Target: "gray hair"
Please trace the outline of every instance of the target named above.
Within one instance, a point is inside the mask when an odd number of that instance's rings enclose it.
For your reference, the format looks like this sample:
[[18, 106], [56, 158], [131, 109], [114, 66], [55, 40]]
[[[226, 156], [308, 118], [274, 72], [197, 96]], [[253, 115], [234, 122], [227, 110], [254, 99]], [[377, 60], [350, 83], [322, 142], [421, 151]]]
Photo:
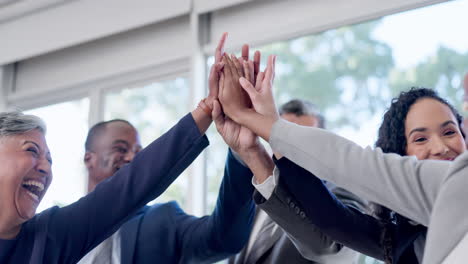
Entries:
[[311, 102], [306, 100], [298, 99], [293, 99], [282, 105], [279, 109], [279, 113], [280, 115], [287, 114], [293, 114], [297, 116], [309, 115], [318, 118], [319, 124], [319, 128], [325, 128], [325, 119], [323, 115], [319, 112], [316, 106]]
[[26, 115], [18, 111], [11, 112], [0, 112], [0, 137], [9, 136], [26, 133], [27, 132], [37, 129], [44, 134], [46, 133], [46, 126], [44, 121], [40, 118], [36, 116], [32, 115]]

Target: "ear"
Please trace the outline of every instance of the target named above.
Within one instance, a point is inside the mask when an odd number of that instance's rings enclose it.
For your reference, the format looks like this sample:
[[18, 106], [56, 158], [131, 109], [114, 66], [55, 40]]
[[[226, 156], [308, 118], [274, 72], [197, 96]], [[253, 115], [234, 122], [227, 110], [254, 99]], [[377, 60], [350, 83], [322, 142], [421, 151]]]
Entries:
[[84, 157], [84, 161], [85, 165], [88, 170], [92, 168], [95, 165], [96, 161], [96, 157], [95, 153], [91, 152], [86, 152]]

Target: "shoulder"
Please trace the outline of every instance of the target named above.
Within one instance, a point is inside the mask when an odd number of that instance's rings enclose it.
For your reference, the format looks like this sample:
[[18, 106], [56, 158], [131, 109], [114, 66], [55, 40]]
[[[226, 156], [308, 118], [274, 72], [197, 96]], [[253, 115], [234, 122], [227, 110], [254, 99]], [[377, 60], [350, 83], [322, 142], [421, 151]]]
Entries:
[[161, 203], [157, 203], [150, 206], [145, 206], [142, 210], [144, 216], [145, 214], [145, 217], [151, 216], [162, 217], [173, 217], [177, 215], [182, 213], [185, 214], [181, 207], [180, 206], [176, 201], [169, 201], [171, 202]]

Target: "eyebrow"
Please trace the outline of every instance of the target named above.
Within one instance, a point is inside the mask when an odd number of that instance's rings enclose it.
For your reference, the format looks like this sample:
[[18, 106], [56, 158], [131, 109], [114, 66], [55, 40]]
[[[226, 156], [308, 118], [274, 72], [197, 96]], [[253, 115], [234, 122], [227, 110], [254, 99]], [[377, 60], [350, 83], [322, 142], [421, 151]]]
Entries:
[[451, 121], [453, 120], [449, 120], [445, 122], [440, 126], [441, 128], [446, 126], [450, 124], [452, 124], [456, 126], [455, 122]]
[[42, 151], [42, 149], [38, 144], [33, 141], [26, 141], [22, 144], [24, 145], [28, 143], [30, 143], [34, 145], [40, 150]]
[[[408, 137], [411, 136], [412, 133], [417, 132], [423, 132], [427, 131], [427, 128], [416, 128], [412, 130], [411, 131], [408, 136]], [[450, 124], [452, 124], [456, 126], [455, 122], [451, 121], [453, 120], [450, 120], [446, 121], [439, 126], [442, 128]]]
[[128, 148], [130, 145], [127, 141], [123, 140], [118, 140], [120, 139], [113, 141], [112, 143], [113, 145], [118, 144], [123, 144], [127, 146]]

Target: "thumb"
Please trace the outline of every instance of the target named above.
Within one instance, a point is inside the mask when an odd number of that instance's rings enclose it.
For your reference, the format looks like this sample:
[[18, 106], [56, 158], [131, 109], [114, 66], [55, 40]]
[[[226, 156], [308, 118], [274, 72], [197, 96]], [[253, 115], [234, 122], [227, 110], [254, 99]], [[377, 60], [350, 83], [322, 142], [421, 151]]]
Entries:
[[241, 77], [240, 79], [239, 77], [239, 82], [242, 87], [247, 93], [252, 101], [253, 101], [253, 97], [254, 99], [257, 93], [257, 92], [253, 85], [243, 77]]

